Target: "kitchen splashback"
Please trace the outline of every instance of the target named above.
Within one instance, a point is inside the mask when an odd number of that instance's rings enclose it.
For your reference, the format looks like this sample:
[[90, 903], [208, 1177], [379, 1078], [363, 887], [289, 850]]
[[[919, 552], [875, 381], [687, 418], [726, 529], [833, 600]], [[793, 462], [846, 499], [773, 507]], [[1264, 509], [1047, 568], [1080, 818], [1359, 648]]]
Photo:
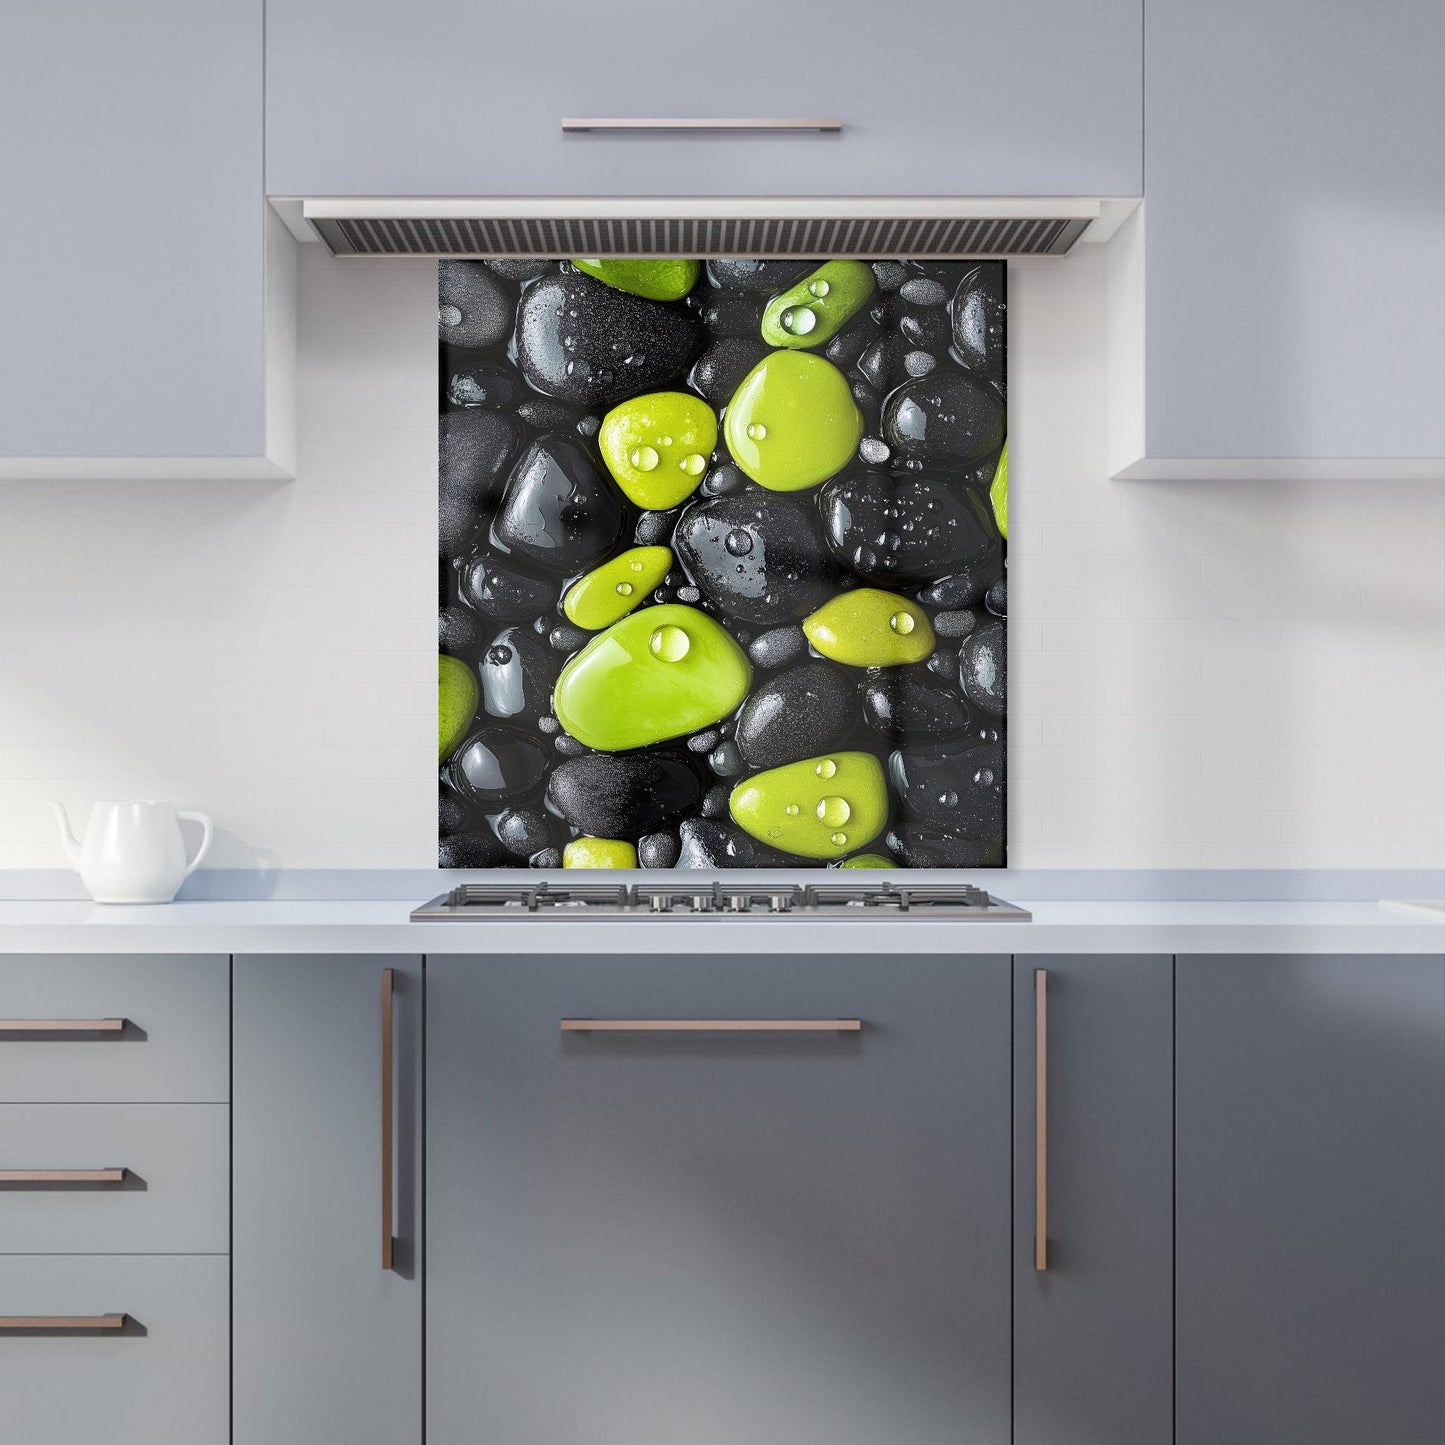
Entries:
[[442, 867], [985, 867], [1005, 864], [1005, 659], [1007, 484], [1004, 262], [647, 259], [442, 261], [439, 268], [440, 394], [439, 860]]

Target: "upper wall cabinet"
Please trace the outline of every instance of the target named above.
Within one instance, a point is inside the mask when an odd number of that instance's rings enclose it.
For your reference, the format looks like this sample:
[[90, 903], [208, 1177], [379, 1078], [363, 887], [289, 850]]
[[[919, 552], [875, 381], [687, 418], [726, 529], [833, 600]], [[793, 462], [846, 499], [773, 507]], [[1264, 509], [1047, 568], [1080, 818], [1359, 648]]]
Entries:
[[263, 174], [262, 0], [9, 1], [0, 52], [0, 183], [10, 212], [0, 245], [0, 477], [279, 476], [291, 468], [286, 403], [292, 257], [284, 228], [267, 235]]
[[1445, 131], [1445, 89], [1438, 74], [1445, 45], [1445, 8], [1436, 0], [1395, 0], [1384, 8], [1339, 0], [1220, 0], [1146, 0], [1146, 165], [1142, 247], [1119, 257], [1119, 273], [1142, 291], [1142, 345], [1134, 391], [1144, 402], [1116, 436], [1114, 470], [1138, 477], [1445, 477]]
[[[733, 0], [725, 6], [690, 0], [544, 0], [500, 6], [461, 0], [269, 0], [267, 7], [268, 193], [274, 196], [949, 196], [1136, 195], [1141, 185], [1141, 15], [1138, 0], [903, 0], [892, 5], [860, 0]], [[828, 118], [844, 123], [838, 135], [563, 135], [563, 118]]]

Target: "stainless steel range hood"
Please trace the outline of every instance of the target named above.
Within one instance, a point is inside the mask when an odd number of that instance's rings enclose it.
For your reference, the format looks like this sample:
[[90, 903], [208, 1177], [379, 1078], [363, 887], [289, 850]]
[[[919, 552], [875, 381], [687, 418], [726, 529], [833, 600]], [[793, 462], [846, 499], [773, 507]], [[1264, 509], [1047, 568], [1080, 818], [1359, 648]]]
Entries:
[[819, 256], [968, 258], [1066, 255], [1103, 213], [1106, 203], [1086, 198], [742, 198], [352, 198], [306, 199], [301, 206], [304, 219], [336, 256], [486, 257], [493, 256]]

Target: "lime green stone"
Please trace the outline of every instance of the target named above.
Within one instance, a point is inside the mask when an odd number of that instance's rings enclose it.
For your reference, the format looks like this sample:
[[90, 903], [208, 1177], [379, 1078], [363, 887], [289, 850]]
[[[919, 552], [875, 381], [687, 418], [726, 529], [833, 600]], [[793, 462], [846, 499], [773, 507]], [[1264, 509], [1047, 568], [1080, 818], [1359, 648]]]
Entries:
[[451, 656], [439, 654], [438, 682], [439, 758], [444, 761], [465, 735], [474, 717], [479, 698], [479, 686], [476, 676], [466, 664]]
[[596, 631], [611, 625], [648, 599], [651, 592], [660, 585], [672, 566], [673, 554], [667, 546], [641, 546], [629, 550], [583, 575], [567, 591], [563, 599], [563, 610], [568, 619], [581, 628]]
[[781, 350], [770, 353], [749, 372], [734, 394], [724, 413], [724, 432], [728, 450], [740, 468], [758, 484], [773, 491], [796, 491], [814, 487], [835, 474], [853, 458], [862, 434], [863, 420], [844, 375], [825, 359], [806, 352]]
[[803, 630], [815, 649], [828, 658], [855, 667], [895, 666], [919, 662], [931, 655], [936, 641], [928, 615], [916, 602], [897, 594], [874, 588], [861, 588], [839, 593], [803, 620]]
[[843, 869], [895, 869], [899, 866], [895, 861], [884, 855], [873, 853], [862, 853], [843, 861], [839, 866]]
[[717, 442], [717, 422], [713, 411], [703, 400], [689, 393], [672, 391], [647, 394], [624, 401], [605, 415], [597, 440], [605, 463], [625, 494], [638, 506], [647, 510], [669, 510], [684, 501], [698, 487]]
[[1007, 539], [1008, 533], [1008, 449], [1006, 443], [1001, 452], [990, 488], [990, 497], [996, 522], [1001, 536]]
[[716, 621], [697, 609], [678, 604], [664, 604], [637, 611], [597, 635], [564, 666], [553, 691], [553, 712], [568, 733], [589, 748], [609, 752], [631, 749], [697, 732], [731, 713], [745, 697], [751, 680], [751, 667], [742, 648]]
[[630, 869], [638, 867], [637, 853], [634, 844], [623, 840], [605, 839], [581, 836], [566, 844], [563, 855], [563, 868]]
[[808, 276], [772, 299], [765, 309], [761, 324], [762, 339], [771, 346], [787, 348], [814, 348], [824, 345], [867, 301], [875, 288], [871, 267], [859, 260], [837, 259], [826, 262]]
[[579, 270], [615, 288], [653, 300], [664, 301], [680, 300], [692, 290], [700, 275], [700, 264], [697, 260], [676, 258], [642, 259], [609, 258], [605, 259], [573, 259], [572, 264]]
[[879, 760], [870, 753], [845, 751], [825, 754], [762, 772], [735, 785], [728, 804], [732, 819], [752, 836], [774, 848], [807, 858], [836, 859], [870, 841], [885, 827], [889, 808], [885, 776]]

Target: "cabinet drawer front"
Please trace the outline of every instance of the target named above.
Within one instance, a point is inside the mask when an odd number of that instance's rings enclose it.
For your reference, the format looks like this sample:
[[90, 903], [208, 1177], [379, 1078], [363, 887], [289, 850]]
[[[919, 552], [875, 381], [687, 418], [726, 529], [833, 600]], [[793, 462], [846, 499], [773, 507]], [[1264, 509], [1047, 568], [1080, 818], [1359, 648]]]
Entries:
[[[229, 959], [223, 956], [17, 955], [0, 958], [0, 1102], [226, 1102], [229, 1090]], [[29, 1030], [30, 1023], [50, 1026]]]
[[[225, 1445], [228, 1429], [228, 1261], [223, 1258], [178, 1258], [13, 1256], [0, 1258], [0, 1393], [6, 1440], [74, 1445], [103, 1440], [108, 1445], [155, 1445], [161, 1441], [200, 1445]], [[63, 1319], [69, 1328], [48, 1331], [14, 1330], [10, 1322], [26, 1318]], [[127, 1316], [123, 1329], [84, 1329], [86, 1317]]]
[[[0, 1251], [7, 1253], [92, 1253], [185, 1254], [224, 1253], [228, 1250], [228, 1109], [226, 1105], [0, 1104]], [[103, 1173], [103, 1178], [66, 1178], [74, 1174]]]

